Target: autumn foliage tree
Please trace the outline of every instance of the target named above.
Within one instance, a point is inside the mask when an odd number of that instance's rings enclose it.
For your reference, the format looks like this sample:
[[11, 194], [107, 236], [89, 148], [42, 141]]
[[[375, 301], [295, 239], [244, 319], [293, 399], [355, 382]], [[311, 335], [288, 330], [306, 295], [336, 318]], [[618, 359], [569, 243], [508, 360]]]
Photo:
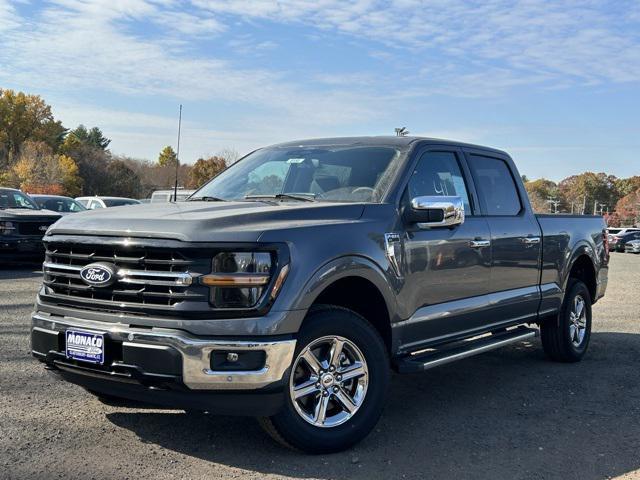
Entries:
[[199, 188], [226, 168], [226, 164], [225, 159], [217, 156], [213, 156], [208, 158], [199, 158], [191, 168], [187, 185], [188, 188]]
[[621, 198], [617, 203], [615, 209], [616, 215], [620, 221], [620, 225], [633, 225], [640, 222], [640, 188], [634, 192], [628, 194]]
[[171, 146], [167, 146], [162, 149], [159, 155], [158, 160], [158, 164], [162, 167], [168, 167], [172, 166], [175, 168], [177, 161], [178, 161], [176, 153]]
[[26, 141], [22, 147], [21, 152], [16, 162], [12, 167], [8, 176], [10, 183], [24, 191], [31, 193], [43, 193], [75, 196], [79, 194], [81, 190], [82, 182], [77, 165], [73, 159], [65, 155], [55, 154], [47, 144], [40, 142]]
[[40, 96], [0, 89], [0, 169], [5, 169], [12, 166], [16, 162], [25, 141], [41, 142], [49, 146], [55, 152], [63, 140], [66, 130], [59, 121], [54, 119], [51, 109]]
[[549, 211], [549, 206], [548, 199], [557, 199], [559, 191], [558, 186], [555, 182], [542, 178], [537, 180], [525, 182], [525, 187], [529, 196], [532, 207], [535, 212], [541, 213]]

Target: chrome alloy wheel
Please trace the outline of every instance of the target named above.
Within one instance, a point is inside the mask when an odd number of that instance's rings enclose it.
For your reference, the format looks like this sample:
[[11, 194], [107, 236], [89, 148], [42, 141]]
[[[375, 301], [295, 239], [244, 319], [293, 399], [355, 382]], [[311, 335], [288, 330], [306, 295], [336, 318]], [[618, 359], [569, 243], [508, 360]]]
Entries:
[[314, 426], [324, 428], [337, 426], [349, 420], [363, 404], [368, 386], [368, 373], [366, 361], [360, 349], [348, 339], [338, 336], [325, 336], [314, 341], [302, 350], [294, 362], [289, 387], [290, 396], [297, 413], [307, 422]]
[[569, 318], [570, 321], [569, 326], [569, 330], [570, 338], [574, 347], [580, 347], [584, 339], [586, 331], [586, 303], [584, 299], [580, 294], [575, 296]]

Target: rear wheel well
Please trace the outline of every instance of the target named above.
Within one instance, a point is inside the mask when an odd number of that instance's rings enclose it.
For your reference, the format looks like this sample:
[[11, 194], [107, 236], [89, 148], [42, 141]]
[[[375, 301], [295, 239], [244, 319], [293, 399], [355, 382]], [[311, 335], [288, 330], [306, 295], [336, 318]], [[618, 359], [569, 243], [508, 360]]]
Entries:
[[342, 307], [353, 311], [365, 318], [379, 333], [389, 352], [391, 348], [391, 332], [390, 317], [384, 297], [376, 286], [368, 280], [361, 277], [347, 277], [338, 280], [328, 286], [315, 300], [312, 307], [322, 305], [333, 305]]
[[592, 303], [596, 300], [597, 282], [595, 269], [592, 260], [586, 255], [581, 255], [574, 263], [568, 277], [577, 279], [583, 282], [587, 287], [591, 296]]

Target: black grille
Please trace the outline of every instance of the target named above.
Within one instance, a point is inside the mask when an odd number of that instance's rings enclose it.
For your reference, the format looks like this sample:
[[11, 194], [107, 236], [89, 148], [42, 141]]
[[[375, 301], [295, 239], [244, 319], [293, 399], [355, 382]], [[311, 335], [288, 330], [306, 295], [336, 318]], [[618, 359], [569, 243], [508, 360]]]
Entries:
[[43, 237], [47, 229], [53, 222], [18, 222], [18, 233], [22, 235], [30, 235], [34, 236], [37, 235]]
[[[70, 301], [78, 302], [93, 310], [111, 311], [140, 307], [157, 310], [168, 309], [172, 310], [178, 307], [191, 305], [191, 309], [203, 309], [204, 305], [208, 306], [208, 298], [205, 291], [192, 280], [192, 273], [209, 268], [210, 259], [191, 258], [184, 254], [168, 249], [118, 245], [99, 245], [47, 242], [44, 269], [45, 293], [59, 303]], [[105, 262], [115, 266], [117, 272], [115, 283], [107, 287], [96, 287], [88, 285], [81, 278], [80, 271], [84, 266], [97, 262]]]

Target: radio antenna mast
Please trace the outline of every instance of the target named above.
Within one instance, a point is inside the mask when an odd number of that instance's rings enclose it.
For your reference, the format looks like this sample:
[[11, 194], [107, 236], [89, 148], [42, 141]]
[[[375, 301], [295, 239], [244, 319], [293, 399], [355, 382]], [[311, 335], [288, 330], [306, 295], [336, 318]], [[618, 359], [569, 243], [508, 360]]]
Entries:
[[174, 189], [174, 193], [173, 202], [177, 202], [178, 181], [179, 165], [180, 146], [181, 130], [182, 103], [179, 107], [179, 116], [178, 135], [177, 140], [176, 161], [175, 180]]

